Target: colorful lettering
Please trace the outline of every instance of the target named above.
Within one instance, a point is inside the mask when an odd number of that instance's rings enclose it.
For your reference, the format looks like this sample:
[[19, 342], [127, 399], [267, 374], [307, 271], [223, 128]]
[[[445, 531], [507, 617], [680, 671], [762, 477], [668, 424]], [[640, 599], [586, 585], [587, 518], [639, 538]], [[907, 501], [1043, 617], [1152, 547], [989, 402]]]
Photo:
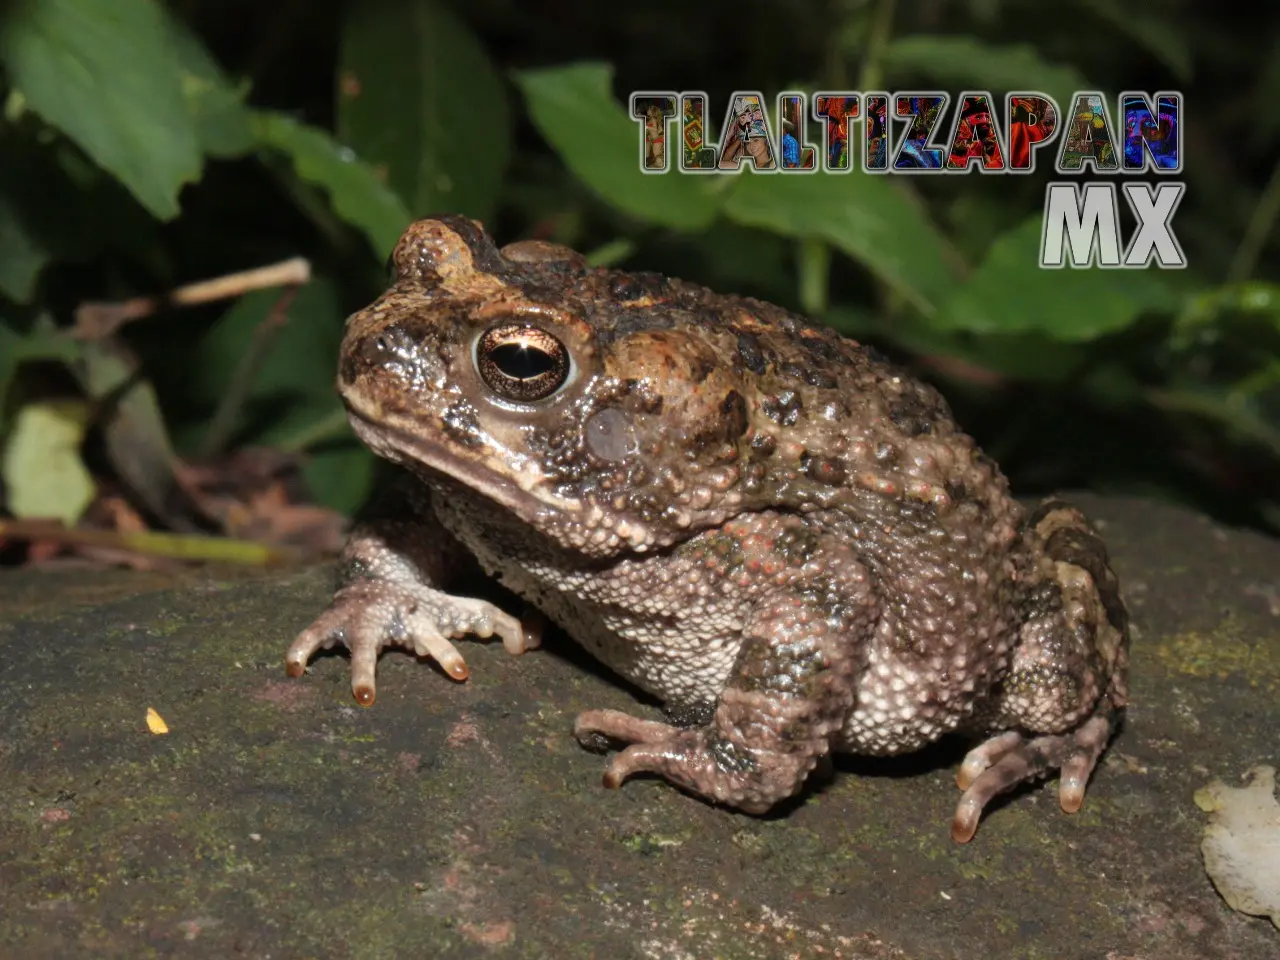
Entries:
[[1005, 171], [1006, 167], [1000, 132], [991, 108], [992, 96], [984, 91], [961, 94], [960, 105], [952, 131], [946, 164], [947, 170], [968, 172], [975, 160], [979, 165], [979, 170], [983, 172]]
[[908, 126], [894, 159], [893, 168], [900, 171], [934, 171], [942, 169], [944, 160], [944, 148], [929, 145], [935, 129], [949, 100], [947, 93], [912, 93], [896, 95], [895, 100], [895, 115], [900, 119], [909, 120]]
[[1035, 168], [1035, 149], [1051, 142], [1058, 132], [1058, 108], [1052, 98], [1044, 94], [1032, 92], [1008, 94], [1006, 101], [1006, 115], [1009, 132], [1009, 152], [1008, 167], [1011, 172], [1032, 173]]
[[826, 162], [825, 169], [829, 172], [849, 172], [852, 168], [849, 146], [850, 142], [849, 129], [851, 121], [858, 119], [860, 112], [859, 95], [851, 93], [817, 93], [814, 97], [814, 119], [823, 125]]
[[681, 132], [682, 136], [682, 149], [680, 166], [681, 172], [692, 173], [715, 172], [715, 149], [706, 144], [705, 133], [705, 117], [707, 98], [706, 93], [686, 93], [681, 96], [682, 112]]
[[633, 93], [630, 99], [630, 114], [641, 123], [641, 170], [646, 173], [666, 173], [669, 167], [669, 158], [666, 148], [669, 121], [676, 113], [677, 93], [648, 91]]
[[1082, 92], [1075, 95], [1072, 107], [1067, 117], [1067, 128], [1056, 166], [1059, 173], [1078, 172], [1087, 170], [1090, 163], [1098, 173], [1117, 171], [1119, 166], [1106, 108], [1102, 95], [1095, 92]]
[[749, 161], [756, 172], [773, 171], [778, 167], [768, 120], [763, 105], [763, 96], [757, 92], [735, 92], [732, 96], [722, 129], [717, 164], [720, 170], [739, 171], [744, 161]]
[[1122, 167], [1125, 172], [1144, 172], [1150, 164], [1156, 173], [1178, 172], [1181, 168], [1181, 127], [1179, 121], [1182, 98], [1180, 93], [1162, 92], [1155, 94], [1155, 107], [1145, 94], [1138, 92], [1125, 92], [1120, 95], [1121, 111], [1125, 133]]
[[885, 93], [866, 94], [866, 113], [864, 138], [865, 152], [863, 160], [863, 169], [868, 172], [884, 172], [888, 170], [888, 159], [890, 144], [891, 127], [888, 117], [888, 108], [889, 96]]
[[783, 93], [778, 96], [778, 114], [781, 119], [781, 171], [789, 173], [807, 173], [816, 171], [816, 149], [807, 141], [806, 130], [807, 113], [805, 107], [806, 98], [803, 94]]
[[1153, 264], [1163, 269], [1184, 269], [1188, 262], [1170, 223], [1186, 189], [1184, 183], [1164, 181], [1153, 187], [1145, 183], [1129, 181], [1123, 185], [1124, 194], [1136, 221], [1136, 227], [1127, 246], [1121, 251], [1121, 236], [1116, 184], [1112, 182], [1058, 182], [1047, 185], [1039, 264], [1045, 269], [1058, 269], [1063, 267], [1145, 269]]

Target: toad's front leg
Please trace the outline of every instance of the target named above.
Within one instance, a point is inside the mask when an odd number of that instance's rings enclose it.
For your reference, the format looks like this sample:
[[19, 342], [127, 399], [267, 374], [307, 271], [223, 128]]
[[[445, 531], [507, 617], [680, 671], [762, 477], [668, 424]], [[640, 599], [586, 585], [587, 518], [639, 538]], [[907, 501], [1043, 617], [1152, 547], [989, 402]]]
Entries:
[[574, 733], [584, 742], [596, 734], [631, 744], [616, 756], [603, 777], [606, 787], [617, 787], [633, 773], [651, 772], [699, 796], [753, 814], [764, 813], [780, 801], [797, 793], [839, 732], [854, 703], [855, 683], [879, 611], [866, 568], [846, 555], [810, 564], [794, 581], [765, 596], [755, 606], [744, 629], [744, 639], [712, 719], [706, 726], [687, 730], [609, 710], [589, 711], [578, 716]]
[[428, 490], [407, 480], [382, 499], [375, 512], [356, 527], [342, 554], [340, 581], [330, 606], [294, 640], [286, 656], [287, 672], [294, 677], [302, 674], [310, 657], [318, 650], [342, 643], [351, 653], [351, 688], [356, 701], [367, 706], [374, 703], [376, 662], [382, 648], [401, 645], [435, 660], [450, 677], [460, 681], [468, 678], [467, 665], [450, 640], [466, 635], [500, 636], [509, 652], [520, 653], [537, 644], [537, 638], [523, 630], [519, 620], [484, 600], [453, 596], [444, 591], [465, 552], [439, 525], [430, 510]]

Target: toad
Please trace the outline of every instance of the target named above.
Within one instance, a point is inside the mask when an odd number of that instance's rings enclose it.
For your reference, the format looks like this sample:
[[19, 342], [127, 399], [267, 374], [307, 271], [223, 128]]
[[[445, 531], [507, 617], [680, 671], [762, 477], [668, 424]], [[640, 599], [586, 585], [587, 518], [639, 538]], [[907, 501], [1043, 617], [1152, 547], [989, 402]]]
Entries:
[[448, 592], [467, 558], [539, 610], [613, 670], [666, 704], [668, 723], [600, 709], [578, 715], [574, 731], [582, 743], [621, 745], [603, 776], [609, 788], [645, 771], [709, 801], [756, 815], [795, 795], [829, 753], [896, 756], [955, 732], [974, 738], [956, 778], [962, 791], [950, 830], [956, 842], [971, 840], [988, 801], [1025, 781], [1058, 772], [1060, 807], [1074, 813], [1127, 704], [1128, 619], [1103, 543], [1078, 511], [1055, 498], [1025, 510], [996, 466], [958, 426], [941, 394], [866, 347], [778, 307], [654, 274], [593, 268], [567, 247], [525, 240], [499, 248], [475, 221], [446, 214], [411, 224], [393, 251], [393, 284], [376, 302], [348, 318], [339, 360], [338, 387], [355, 432], [375, 453], [403, 467], [404, 480], [350, 536], [334, 601], [287, 650], [287, 672], [298, 677], [317, 650], [339, 644], [349, 649], [352, 694], [364, 706], [374, 702], [376, 660], [384, 647], [407, 647], [462, 681], [469, 671], [453, 640], [497, 636], [512, 654], [537, 645], [535, 634], [493, 603]]

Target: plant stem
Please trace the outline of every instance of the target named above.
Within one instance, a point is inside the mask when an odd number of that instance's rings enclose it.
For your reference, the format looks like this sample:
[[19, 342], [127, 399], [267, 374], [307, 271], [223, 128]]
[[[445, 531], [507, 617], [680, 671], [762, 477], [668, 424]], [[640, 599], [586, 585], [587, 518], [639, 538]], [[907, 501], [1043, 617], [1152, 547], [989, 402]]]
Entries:
[[288, 320], [288, 310], [297, 292], [297, 287], [287, 287], [267, 315], [256, 327], [249, 345], [233, 373], [231, 381], [217, 409], [200, 447], [200, 458], [208, 458], [221, 453], [229, 441], [261, 368], [276, 336]]
[[[829, 244], [820, 238], [808, 237], [799, 241], [797, 248], [799, 298], [801, 307], [807, 313], [814, 317], [824, 316], [829, 307], [829, 287], [832, 256]], [[878, 85], [880, 78], [880, 62], [892, 29], [896, 0], [878, 0], [872, 14], [872, 23], [868, 33], [858, 89], [864, 91]], [[827, 45], [824, 69], [825, 86], [829, 89], [840, 90], [846, 88], [845, 52], [842, 45], [846, 32], [842, 27], [831, 31]], [[847, 0], [837, 4], [841, 15], [847, 15], [851, 6]], [[854, 134], [850, 130], [850, 155], [851, 159]]]
[[1164, 412], [1190, 414], [1217, 423], [1240, 439], [1265, 448], [1274, 456], [1280, 456], [1280, 433], [1239, 396], [1222, 397], [1188, 390], [1168, 389], [1149, 389], [1143, 392], [1147, 402]]
[[293, 454], [303, 453], [316, 446], [341, 439], [349, 439], [353, 437], [346, 409], [338, 408], [332, 413], [299, 430], [292, 435], [278, 441], [275, 446], [286, 453]]
[[1263, 249], [1280, 213], [1280, 164], [1277, 164], [1259, 199], [1241, 242], [1232, 260], [1227, 276], [1227, 283], [1239, 283], [1251, 278]]
[[867, 39], [865, 56], [859, 78], [857, 89], [862, 91], [873, 90], [880, 86], [882, 82], [881, 60], [889, 42], [893, 24], [896, 0], [880, 0], [874, 12], [870, 31]]
[[829, 281], [831, 257], [831, 249], [823, 239], [810, 237], [799, 240], [797, 254], [799, 278], [799, 295], [801, 310], [812, 316], [822, 316], [827, 312], [829, 305]]

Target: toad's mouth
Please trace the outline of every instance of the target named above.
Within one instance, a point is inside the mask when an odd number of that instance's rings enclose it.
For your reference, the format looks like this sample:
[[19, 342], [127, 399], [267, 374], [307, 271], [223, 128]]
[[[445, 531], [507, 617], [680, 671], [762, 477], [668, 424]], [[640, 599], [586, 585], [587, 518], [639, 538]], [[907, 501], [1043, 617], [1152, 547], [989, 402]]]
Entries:
[[575, 512], [581, 509], [578, 503], [556, 499], [553, 503], [544, 500], [509, 477], [496, 473], [477, 458], [473, 459], [455, 452], [443, 443], [436, 442], [397, 426], [386, 417], [366, 412], [352, 398], [343, 397], [350, 423], [358, 438], [375, 453], [414, 471], [433, 474], [477, 492], [497, 504], [510, 510], [524, 521], [534, 525], [555, 512]]

